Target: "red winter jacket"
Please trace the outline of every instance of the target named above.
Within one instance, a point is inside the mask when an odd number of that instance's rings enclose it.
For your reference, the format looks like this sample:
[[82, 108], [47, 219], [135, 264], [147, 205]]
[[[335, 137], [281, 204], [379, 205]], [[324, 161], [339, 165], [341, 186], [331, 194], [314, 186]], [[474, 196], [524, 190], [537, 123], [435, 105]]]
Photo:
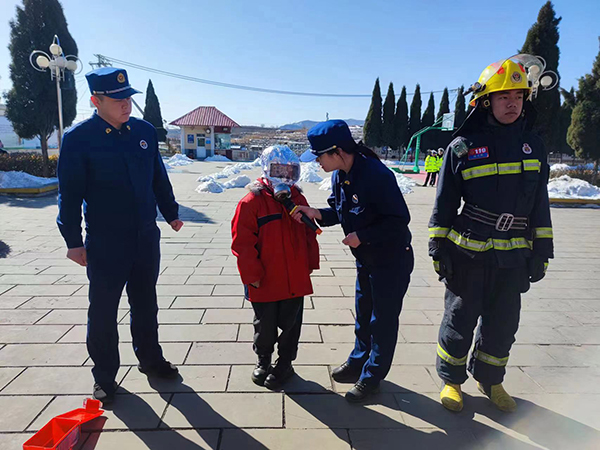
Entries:
[[[305, 225], [292, 219], [283, 205], [274, 199], [264, 180], [260, 179], [251, 185], [250, 192], [239, 203], [232, 221], [232, 252], [237, 258], [239, 271], [242, 281], [247, 287], [247, 299], [253, 302], [272, 302], [313, 294], [310, 273], [319, 267], [319, 251], [316, 234]], [[292, 201], [298, 205], [308, 205], [307, 201], [295, 185], [292, 189]], [[255, 288], [249, 284], [260, 280], [260, 288]]]

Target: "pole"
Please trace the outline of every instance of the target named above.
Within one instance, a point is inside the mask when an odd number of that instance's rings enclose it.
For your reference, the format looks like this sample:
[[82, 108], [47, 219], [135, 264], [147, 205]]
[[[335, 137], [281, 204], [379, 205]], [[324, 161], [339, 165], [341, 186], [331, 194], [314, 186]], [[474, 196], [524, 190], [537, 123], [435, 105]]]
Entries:
[[58, 112], [59, 121], [58, 138], [58, 149], [60, 153], [62, 143], [63, 125], [62, 102], [62, 97], [60, 83], [60, 69], [56, 66], [56, 76], [55, 76], [57, 92]]

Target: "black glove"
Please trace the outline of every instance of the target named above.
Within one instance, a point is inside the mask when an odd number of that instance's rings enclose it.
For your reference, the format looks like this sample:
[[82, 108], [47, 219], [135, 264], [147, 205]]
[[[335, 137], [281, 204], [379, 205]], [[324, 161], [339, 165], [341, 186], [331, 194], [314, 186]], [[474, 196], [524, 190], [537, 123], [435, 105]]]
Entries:
[[544, 258], [538, 256], [534, 256], [528, 260], [528, 268], [529, 280], [532, 284], [541, 280], [545, 277], [546, 271], [548, 264], [548, 260]]
[[435, 271], [438, 273], [440, 281], [445, 278], [447, 280], [451, 280], [453, 276], [453, 267], [452, 260], [450, 256], [447, 252], [443, 251], [438, 253], [434, 258], [433, 262]]

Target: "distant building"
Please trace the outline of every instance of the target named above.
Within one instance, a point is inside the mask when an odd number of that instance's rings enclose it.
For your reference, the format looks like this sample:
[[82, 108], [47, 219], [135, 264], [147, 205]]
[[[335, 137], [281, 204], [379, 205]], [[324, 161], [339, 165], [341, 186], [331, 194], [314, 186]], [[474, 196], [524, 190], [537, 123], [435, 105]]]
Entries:
[[[0, 140], [3, 144], [5, 149], [12, 149], [16, 151], [27, 149], [41, 149], [40, 139], [36, 138], [26, 140], [19, 137], [15, 132], [11, 123], [6, 116], [6, 105], [0, 103]], [[48, 144], [49, 148], [57, 148], [57, 137], [55, 132], [49, 139]]]
[[213, 106], [201, 106], [170, 123], [172, 125], [180, 127], [181, 131], [181, 153], [191, 158], [202, 159], [219, 154], [226, 156], [231, 154], [231, 136], [232, 128], [240, 126], [237, 123]]

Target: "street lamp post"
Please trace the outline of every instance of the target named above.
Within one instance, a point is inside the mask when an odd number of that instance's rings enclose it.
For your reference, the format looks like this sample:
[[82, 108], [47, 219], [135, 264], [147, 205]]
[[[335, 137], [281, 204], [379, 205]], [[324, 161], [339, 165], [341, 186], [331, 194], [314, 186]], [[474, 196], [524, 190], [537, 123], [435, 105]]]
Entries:
[[52, 43], [49, 48], [51, 56], [40, 50], [34, 50], [30, 55], [30, 63], [35, 70], [43, 72], [49, 69], [51, 76], [51, 80], [55, 80], [56, 84], [59, 122], [58, 139], [58, 144], [59, 152], [62, 144], [63, 126], [62, 101], [62, 96], [60, 83], [65, 77], [65, 70], [80, 73], [83, 68], [79, 60], [75, 55], [69, 55], [65, 56], [59, 41], [58, 36], [55, 35]]

